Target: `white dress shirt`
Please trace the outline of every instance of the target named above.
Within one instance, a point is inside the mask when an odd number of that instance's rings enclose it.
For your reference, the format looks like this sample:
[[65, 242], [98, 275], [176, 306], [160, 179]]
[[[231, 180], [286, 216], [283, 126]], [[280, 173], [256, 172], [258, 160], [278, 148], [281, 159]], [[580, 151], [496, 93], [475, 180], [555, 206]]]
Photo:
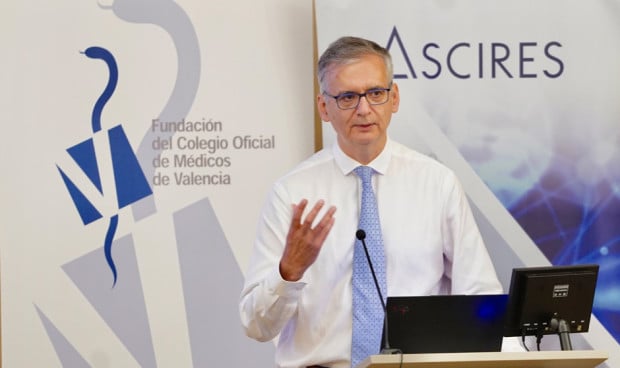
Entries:
[[[278, 337], [275, 360], [278, 367], [304, 367], [315, 364], [337, 368], [350, 366], [352, 319], [352, 260], [360, 208], [361, 182], [352, 170], [360, 164], [346, 155], [335, 144], [310, 157], [274, 184], [260, 217], [255, 244], [240, 301], [241, 320], [248, 336], [261, 341], [268, 341]], [[453, 172], [434, 160], [389, 139], [383, 152], [370, 164], [378, 173], [373, 176], [373, 184], [377, 198], [387, 263], [388, 296], [501, 293], [502, 289], [471, 212], [466, 196]], [[322, 212], [332, 205], [336, 206], [335, 222], [315, 262], [298, 282], [286, 282], [280, 275], [279, 266], [292, 216], [292, 205], [304, 198], [309, 200], [306, 212], [321, 198], [326, 202]]]

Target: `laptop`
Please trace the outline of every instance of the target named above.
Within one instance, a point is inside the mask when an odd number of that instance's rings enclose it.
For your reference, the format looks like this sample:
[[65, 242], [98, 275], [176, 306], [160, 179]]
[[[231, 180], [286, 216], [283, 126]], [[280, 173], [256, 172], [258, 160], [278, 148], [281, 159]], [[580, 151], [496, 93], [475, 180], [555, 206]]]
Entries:
[[401, 350], [403, 354], [427, 353], [488, 352], [497, 352], [501, 351], [508, 297], [505, 293], [496, 295], [451, 295], [427, 296], [387, 297], [386, 310], [388, 321], [388, 328], [389, 344], [391, 348]]

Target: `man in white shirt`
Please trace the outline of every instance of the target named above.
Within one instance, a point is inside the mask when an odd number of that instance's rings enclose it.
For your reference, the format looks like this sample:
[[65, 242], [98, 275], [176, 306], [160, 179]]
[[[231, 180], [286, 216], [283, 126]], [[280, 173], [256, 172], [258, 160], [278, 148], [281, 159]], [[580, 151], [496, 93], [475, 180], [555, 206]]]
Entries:
[[260, 341], [268, 341], [278, 337], [275, 361], [278, 367], [307, 367], [316, 366], [342, 368], [351, 366], [352, 304], [352, 265], [360, 208], [361, 184], [353, 170], [360, 165], [369, 166], [374, 170], [373, 187], [377, 200], [386, 261], [387, 296], [416, 295], [501, 293], [502, 289], [469, 207], [465, 194], [453, 172], [436, 161], [391, 140], [387, 133], [392, 114], [397, 112], [400, 100], [398, 86], [392, 80], [392, 61], [387, 50], [371, 41], [352, 37], [344, 37], [331, 44], [319, 60], [318, 73], [321, 92], [316, 99], [322, 120], [331, 123], [337, 135], [337, 143], [313, 155], [275, 183], [261, 214], [253, 253], [240, 300], [241, 320], [248, 336]]

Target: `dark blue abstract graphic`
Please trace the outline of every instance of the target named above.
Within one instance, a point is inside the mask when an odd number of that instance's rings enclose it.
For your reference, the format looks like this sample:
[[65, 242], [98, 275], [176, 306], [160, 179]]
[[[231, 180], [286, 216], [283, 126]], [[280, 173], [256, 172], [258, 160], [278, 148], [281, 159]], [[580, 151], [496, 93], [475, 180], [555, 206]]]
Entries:
[[593, 311], [596, 316], [618, 342], [620, 342], [620, 184], [611, 178], [597, 182], [595, 186], [578, 181], [570, 162], [556, 159], [549, 169], [530, 190], [516, 202], [507, 207], [515, 218], [553, 265], [587, 264], [592, 263], [599, 264], [600, 268]]
[[[112, 163], [118, 210], [152, 194], [151, 189], [127, 137], [121, 125], [117, 125], [107, 131]], [[99, 47], [90, 47], [83, 53], [90, 58], [103, 60], [109, 68], [109, 76], [107, 85], [94, 106], [91, 119], [92, 131], [93, 135], [102, 129], [101, 116], [103, 109], [111, 97], [116, 87], [118, 79], [118, 70], [116, 62], [112, 54], [106, 49]], [[67, 149], [68, 153], [100, 193], [104, 195], [93, 139], [90, 138]], [[62, 169], [57, 167], [84, 225], [93, 222], [104, 216]], [[106, 261], [113, 275], [113, 286], [117, 280], [117, 272], [114, 260], [112, 256], [112, 246], [118, 223], [118, 214], [114, 214], [110, 219], [104, 242], [104, 250]]]

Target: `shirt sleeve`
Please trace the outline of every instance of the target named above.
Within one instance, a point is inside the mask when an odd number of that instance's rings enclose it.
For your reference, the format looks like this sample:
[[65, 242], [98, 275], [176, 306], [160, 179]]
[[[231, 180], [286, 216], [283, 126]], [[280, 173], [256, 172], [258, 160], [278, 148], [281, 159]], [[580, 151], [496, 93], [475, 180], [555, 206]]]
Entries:
[[275, 186], [264, 207], [259, 222], [253, 252], [245, 279], [245, 283], [240, 298], [239, 310], [242, 324], [248, 336], [259, 341], [269, 341], [276, 337], [295, 313], [302, 290], [306, 285], [304, 281], [290, 282], [282, 279], [279, 270], [279, 263], [284, 247], [292, 213], [292, 204], [281, 188]]
[[445, 213], [445, 222], [442, 229], [444, 240], [445, 269], [446, 275], [451, 279], [451, 294], [495, 294], [502, 293], [503, 289], [497, 277], [494, 267], [474, 218], [467, 198], [460, 184], [453, 174], [446, 182], [447, 198], [444, 209]]

